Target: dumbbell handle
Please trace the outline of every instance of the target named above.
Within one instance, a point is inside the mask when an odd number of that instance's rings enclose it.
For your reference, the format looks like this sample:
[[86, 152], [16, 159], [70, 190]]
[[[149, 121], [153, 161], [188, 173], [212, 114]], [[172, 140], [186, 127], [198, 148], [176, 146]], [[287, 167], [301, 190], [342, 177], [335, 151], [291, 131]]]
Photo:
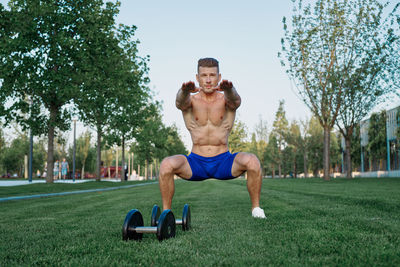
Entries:
[[138, 233], [157, 233], [157, 227], [145, 226], [142, 226], [138, 227], [129, 227], [129, 231], [134, 231]]
[[[182, 219], [176, 219], [176, 225], [182, 225], [183, 223]], [[157, 226], [158, 225], [158, 221], [156, 221]]]

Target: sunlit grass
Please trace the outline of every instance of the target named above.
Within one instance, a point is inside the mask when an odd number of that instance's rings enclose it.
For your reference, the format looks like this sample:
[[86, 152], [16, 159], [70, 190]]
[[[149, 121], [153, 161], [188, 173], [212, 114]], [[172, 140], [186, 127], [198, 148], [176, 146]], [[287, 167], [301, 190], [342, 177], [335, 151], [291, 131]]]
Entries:
[[[21, 265], [75, 265], [79, 266], [94, 265], [108, 266], [113, 265], [156, 265], [199, 266], [222, 265], [232, 266], [251, 265], [325, 265], [378, 265], [395, 266], [400, 264], [400, 179], [339, 179], [328, 182], [317, 179], [264, 179], [261, 203], [268, 217], [267, 221], [250, 217], [250, 202], [244, 180], [195, 182], [177, 181], [173, 209], [175, 216], [180, 217], [184, 202], [191, 205], [193, 230], [183, 233], [178, 226], [176, 238], [161, 242], [152, 234], [145, 235], [142, 242], [122, 241], [121, 227], [126, 214], [132, 208], [138, 208], [144, 216], [145, 225], [150, 223], [150, 215], [153, 204], [162, 204], [157, 184], [119, 190], [7, 202], [0, 203], [0, 266]], [[42, 184], [20, 187], [20, 193], [29, 194], [41, 192], [45, 193], [63, 190], [67, 191], [100, 187], [102, 183], [88, 183], [72, 185], [48, 185]], [[17, 191], [4, 191], [9, 189], [0, 188], [0, 196], [15, 195]]]

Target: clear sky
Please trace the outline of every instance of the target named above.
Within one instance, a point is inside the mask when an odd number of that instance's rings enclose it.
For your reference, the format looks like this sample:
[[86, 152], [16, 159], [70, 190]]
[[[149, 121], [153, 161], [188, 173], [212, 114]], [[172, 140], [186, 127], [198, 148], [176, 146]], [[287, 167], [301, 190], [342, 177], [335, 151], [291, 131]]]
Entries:
[[[285, 100], [285, 108], [288, 119], [303, 119], [310, 116], [308, 109], [298, 97], [277, 57], [281, 47], [280, 40], [283, 36], [282, 21], [283, 16], [291, 17], [292, 0], [275, 1], [261, 0], [244, 1], [240, 0], [207, 0], [199, 1], [177, 0], [164, 1], [160, 0], [121, 0], [120, 14], [116, 17], [118, 23], [137, 26], [136, 37], [142, 42], [139, 46], [140, 55], [150, 55], [150, 69], [149, 76], [151, 80], [150, 87], [156, 94], [157, 99], [163, 101], [163, 114], [164, 122], [169, 125], [175, 122], [188, 149], [192, 148], [190, 136], [185, 127], [181, 113], [175, 106], [175, 99], [177, 91], [182, 83], [190, 80], [195, 81], [196, 68], [198, 59], [204, 57], [213, 57], [218, 58], [223, 79], [231, 80], [242, 98], [242, 104], [238, 111], [238, 118], [247, 125], [250, 133], [261, 117], [267, 121], [270, 129], [280, 100]], [[389, 103], [390, 108], [396, 104]], [[4, 4], [9, 1], [0, 0]]]
[[291, 0], [275, 1], [256, 0], [252, 1], [207, 0], [203, 1], [134, 1], [122, 1], [121, 9], [117, 21], [129, 25], [133, 24], [137, 26], [137, 37], [141, 42], [140, 48], [141, 53], [150, 55], [150, 70], [151, 88], [157, 92], [157, 98], [163, 101], [164, 120], [167, 124], [176, 123], [187, 147], [191, 147], [190, 136], [185, 128], [181, 113], [175, 106], [175, 96], [182, 83], [190, 80], [194, 81], [197, 68], [197, 59], [204, 57], [216, 57], [220, 63], [220, 69], [223, 79], [231, 80], [242, 98], [242, 104], [238, 111], [238, 119], [242, 120], [252, 132], [261, 115], [271, 126], [280, 99], [284, 99], [288, 117], [297, 119], [309, 116], [308, 110], [291, 89], [289, 80], [278, 60], [277, 54], [280, 49], [280, 39], [283, 33], [282, 26], [282, 17], [290, 14], [291, 6]]

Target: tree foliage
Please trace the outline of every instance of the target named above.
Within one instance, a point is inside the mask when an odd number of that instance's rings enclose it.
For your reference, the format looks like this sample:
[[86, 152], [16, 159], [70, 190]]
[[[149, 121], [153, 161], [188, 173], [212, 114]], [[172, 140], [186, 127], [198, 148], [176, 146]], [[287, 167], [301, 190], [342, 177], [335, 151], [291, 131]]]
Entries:
[[309, 141], [308, 152], [309, 157], [308, 158], [309, 167], [312, 172], [314, 177], [317, 177], [319, 171], [323, 166], [323, 154], [324, 134], [324, 130], [320, 124], [317, 118], [312, 117], [309, 122], [310, 126], [308, 128]]
[[400, 74], [399, 70], [400, 62], [400, 3], [397, 3], [390, 14], [388, 22], [389, 22], [390, 28], [388, 33], [388, 37], [391, 42], [392, 40], [391, 48], [389, 52], [390, 55], [388, 63], [390, 76], [391, 77], [388, 83], [389, 85], [394, 87], [400, 90]]
[[[0, 77], [3, 81], [0, 100], [12, 100], [11, 105], [5, 110], [6, 121], [17, 120], [22, 126], [31, 128], [35, 135], [46, 133], [48, 137], [48, 170], [53, 168], [53, 158], [55, 129], [65, 130], [69, 129], [71, 114], [71, 106], [73, 98], [79, 95], [80, 87], [87, 82], [88, 71], [81, 65], [91, 56], [85, 48], [88, 44], [88, 36], [100, 36], [103, 31], [99, 31], [92, 25], [108, 25], [115, 14], [114, 4], [109, 3], [103, 8], [103, 0], [61, 1], [45, 1], [11, 0], [9, 3], [10, 11], [2, 10], [2, 31], [6, 45], [0, 50], [3, 59]], [[53, 182], [52, 172], [48, 172], [47, 182]], [[102, 49], [97, 45], [95, 49]], [[23, 114], [29, 114], [28, 118]]]
[[188, 152], [179, 135], [177, 125], [165, 126], [158, 111], [153, 116], [148, 118], [141, 126], [135, 138], [135, 142], [131, 146], [130, 151], [134, 152], [136, 165], [137, 164], [144, 166], [146, 161], [149, 164], [155, 161], [160, 162], [164, 157], [180, 154], [187, 154]]
[[[289, 165], [289, 167], [288, 167], [294, 178], [298, 177], [297, 176], [299, 165], [300, 158], [302, 155], [300, 148], [301, 150], [301, 144], [303, 141], [301, 136], [300, 127], [300, 126], [296, 120], [293, 120], [290, 125], [287, 132], [286, 137], [288, 148], [289, 153], [285, 156], [285, 160]], [[303, 166], [300, 167], [303, 168]]]
[[[386, 111], [382, 111], [378, 113], [372, 113], [369, 120], [368, 137], [368, 143], [367, 148], [372, 161], [376, 163], [380, 160], [386, 159], [386, 148], [387, 150], [386, 141]], [[377, 165], [374, 169], [378, 169]]]
[[16, 173], [19, 177], [23, 177], [24, 165], [24, 156], [28, 154], [29, 148], [29, 141], [27, 135], [22, 135], [12, 140], [10, 146], [6, 147], [3, 152], [2, 163], [3, 167], [4, 167], [6, 172], [12, 174]]
[[[281, 64], [287, 67], [287, 72], [296, 85], [300, 96], [316, 117], [324, 129], [324, 179], [329, 179], [330, 157], [330, 131], [340, 115], [341, 128], [355, 124], [364, 114], [364, 109], [368, 111], [374, 106], [377, 98], [387, 92], [387, 89], [378, 87], [379, 75], [384, 72], [387, 55], [387, 47], [391, 46], [382, 36], [382, 15], [383, 9], [386, 5], [374, 0], [343, 0], [339, 1], [327, 0], [319, 0], [315, 2], [312, 9], [311, 4], [304, 5], [302, 0], [298, 0], [295, 6], [290, 29], [284, 17], [283, 22], [286, 36], [282, 40]], [[346, 131], [351, 135], [349, 127]]]
[[236, 119], [233, 126], [230, 134], [228, 138], [229, 149], [231, 153], [242, 152], [240, 151], [245, 151], [246, 147], [247, 129], [244, 123], [238, 119]]
[[280, 178], [282, 174], [282, 169], [283, 155], [283, 151], [287, 145], [286, 139], [287, 141], [288, 126], [288, 122], [286, 118], [286, 113], [284, 109], [284, 100], [279, 101], [279, 106], [277, 111], [275, 114], [275, 118], [273, 124], [272, 130], [272, 134], [273, 134], [277, 143], [277, 156], [275, 161], [276, 161], [278, 168], [278, 174]]

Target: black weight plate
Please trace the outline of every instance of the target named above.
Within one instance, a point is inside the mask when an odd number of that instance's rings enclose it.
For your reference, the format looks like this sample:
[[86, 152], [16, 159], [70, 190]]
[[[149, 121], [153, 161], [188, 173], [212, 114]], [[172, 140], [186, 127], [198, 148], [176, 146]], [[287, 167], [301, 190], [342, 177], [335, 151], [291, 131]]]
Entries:
[[142, 233], [137, 233], [131, 229], [138, 227], [139, 226], [143, 226], [143, 218], [141, 214], [138, 210], [134, 209], [131, 209], [126, 216], [122, 229], [122, 232], [123, 240], [133, 239], [136, 240], [141, 240], [143, 235]]
[[172, 211], [168, 209], [163, 211], [159, 219], [159, 221], [157, 227], [157, 238], [161, 241], [168, 238], [175, 237], [176, 229], [176, 224], [175, 217], [172, 212]]
[[160, 213], [160, 208], [156, 205], [154, 205], [152, 210], [151, 217], [151, 226], [157, 226], [157, 222], [159, 219], [161, 212]]
[[183, 209], [182, 220], [182, 230], [185, 231], [189, 230], [191, 226], [191, 214], [189, 204], [185, 204]]

